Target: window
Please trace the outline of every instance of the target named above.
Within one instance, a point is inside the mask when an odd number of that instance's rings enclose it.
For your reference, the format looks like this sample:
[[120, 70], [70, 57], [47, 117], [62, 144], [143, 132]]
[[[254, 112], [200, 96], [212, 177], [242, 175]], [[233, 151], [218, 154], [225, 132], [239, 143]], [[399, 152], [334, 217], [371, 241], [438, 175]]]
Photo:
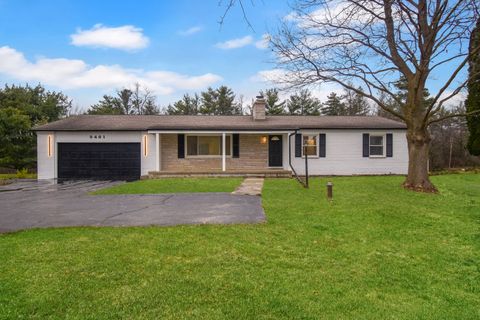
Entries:
[[[187, 156], [222, 156], [222, 136], [214, 135], [216, 136], [208, 135], [194, 136], [188, 135], [186, 141], [186, 152]], [[229, 156], [231, 155], [231, 136], [227, 134], [226, 139], [226, 155]]]
[[375, 156], [379, 157], [384, 156], [384, 136], [382, 135], [370, 135], [369, 148], [369, 155], [375, 157]]
[[305, 154], [309, 156], [318, 156], [317, 139], [317, 135], [303, 135], [302, 144], [302, 156], [305, 156]]

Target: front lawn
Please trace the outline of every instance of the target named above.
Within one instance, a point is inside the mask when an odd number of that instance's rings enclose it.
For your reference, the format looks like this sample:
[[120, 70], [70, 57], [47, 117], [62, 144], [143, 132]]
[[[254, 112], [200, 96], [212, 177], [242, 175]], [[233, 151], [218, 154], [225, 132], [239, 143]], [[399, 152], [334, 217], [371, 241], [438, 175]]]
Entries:
[[311, 189], [305, 190], [293, 179], [266, 179], [263, 194], [263, 203], [268, 219], [268, 223], [253, 225], [216, 225], [132, 228], [69, 228], [26, 231], [12, 234], [0, 235], [0, 318], [149, 319], [272, 319], [287, 318], [310, 319], [480, 319], [480, 174], [459, 174], [432, 177], [441, 194], [437, 195], [408, 192], [400, 187], [402, 177], [340, 177], [331, 179], [334, 184], [334, 203], [329, 203], [325, 198], [326, 179], [311, 179]]
[[243, 179], [241, 178], [165, 178], [161, 179], [143, 180], [130, 182], [99, 190], [92, 193], [97, 195], [120, 194], [144, 194], [167, 193], [180, 193], [203, 192], [232, 192], [239, 186]]

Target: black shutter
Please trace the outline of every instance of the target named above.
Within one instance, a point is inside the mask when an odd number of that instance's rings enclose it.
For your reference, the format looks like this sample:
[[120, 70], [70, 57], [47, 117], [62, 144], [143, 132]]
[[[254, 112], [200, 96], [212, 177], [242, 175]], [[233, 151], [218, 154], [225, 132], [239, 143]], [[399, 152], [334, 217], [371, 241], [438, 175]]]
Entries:
[[239, 134], [233, 134], [232, 137], [233, 142], [232, 140], [233, 153], [232, 157], [235, 158], [239, 158]]
[[295, 157], [300, 157], [302, 156], [302, 152], [301, 147], [302, 149], [302, 135], [300, 134], [295, 134]]
[[185, 158], [185, 135], [183, 134], [178, 134], [178, 158]]
[[393, 157], [393, 135], [391, 133], [387, 133], [386, 136], [386, 157]]
[[319, 157], [326, 157], [326, 134], [320, 134], [319, 137]]
[[363, 136], [363, 157], [369, 157], [369, 135], [368, 133], [364, 133]]

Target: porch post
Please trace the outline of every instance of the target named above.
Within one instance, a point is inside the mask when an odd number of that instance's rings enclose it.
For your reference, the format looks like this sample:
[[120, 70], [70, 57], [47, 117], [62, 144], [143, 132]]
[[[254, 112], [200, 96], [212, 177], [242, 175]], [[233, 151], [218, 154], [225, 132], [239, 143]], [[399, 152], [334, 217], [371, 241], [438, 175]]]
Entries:
[[222, 133], [222, 171], [226, 171], [226, 134], [224, 133]]
[[156, 145], [155, 150], [156, 159], [155, 166], [155, 171], [160, 171], [160, 137], [159, 133], [156, 133], [155, 136], [155, 141]]

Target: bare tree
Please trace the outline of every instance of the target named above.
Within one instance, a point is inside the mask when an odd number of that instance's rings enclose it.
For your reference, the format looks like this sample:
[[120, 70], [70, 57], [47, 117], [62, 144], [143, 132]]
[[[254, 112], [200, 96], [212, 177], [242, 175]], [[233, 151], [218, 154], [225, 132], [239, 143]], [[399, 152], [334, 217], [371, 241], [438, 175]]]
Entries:
[[[220, 18], [218, 22], [221, 27], [224, 23], [226, 18], [229, 12], [238, 4], [240, 8], [245, 22], [251, 30], [254, 30], [252, 25], [249, 20], [247, 14], [246, 5], [245, 7], [244, 1], [240, 0], [220, 0], [218, 4], [220, 7], [224, 7], [225, 9], [222, 16]], [[255, 1], [251, 0], [250, 0], [250, 4], [253, 6]]]
[[[438, 114], [445, 103], [464, 89], [468, 79], [464, 72], [469, 58], [468, 41], [478, 15], [478, 0], [300, 0], [295, 4], [293, 13], [284, 19], [276, 35], [271, 38], [271, 45], [277, 56], [278, 67], [284, 69], [287, 75], [282, 81], [292, 88], [327, 82], [334, 83], [368, 98], [383, 109], [406, 123], [409, 155], [408, 175], [404, 183], [405, 188], [421, 191], [432, 192], [436, 191], [428, 176], [428, 159], [430, 138], [428, 130], [428, 125], [446, 119]], [[437, 71], [442, 71], [436, 81], [442, 82], [430, 103], [424, 104], [424, 90]], [[407, 96], [404, 101], [396, 101], [395, 82], [400, 78], [406, 78]], [[385, 96], [395, 100], [400, 107], [397, 111], [383, 103]], [[480, 47], [474, 49], [470, 55], [479, 51]]]
[[136, 114], [155, 114], [156, 109], [155, 102], [155, 97], [150, 90], [146, 87], [142, 87], [139, 83], [134, 83], [134, 89], [131, 95], [131, 104]]

